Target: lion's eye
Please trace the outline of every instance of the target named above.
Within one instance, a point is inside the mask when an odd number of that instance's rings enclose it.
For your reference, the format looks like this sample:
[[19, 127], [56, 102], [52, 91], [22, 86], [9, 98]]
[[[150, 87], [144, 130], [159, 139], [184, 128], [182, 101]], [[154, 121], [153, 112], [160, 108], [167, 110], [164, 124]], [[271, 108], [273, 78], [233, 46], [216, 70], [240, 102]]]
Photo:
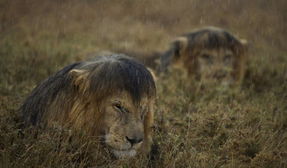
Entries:
[[119, 104], [115, 104], [114, 107], [118, 110], [122, 110], [122, 106]]
[[120, 103], [114, 103], [113, 106], [117, 111], [122, 112], [126, 112], [127, 114], [128, 110], [127, 109], [123, 107]]
[[211, 57], [211, 56], [207, 54], [203, 54], [202, 57], [202, 58], [206, 59], [210, 59]]
[[232, 55], [230, 54], [228, 54], [224, 56], [223, 61], [226, 63], [230, 63], [231, 59], [232, 59]]
[[212, 56], [207, 54], [203, 54], [202, 53], [201, 58], [203, 58], [206, 63], [211, 64], [213, 63]]

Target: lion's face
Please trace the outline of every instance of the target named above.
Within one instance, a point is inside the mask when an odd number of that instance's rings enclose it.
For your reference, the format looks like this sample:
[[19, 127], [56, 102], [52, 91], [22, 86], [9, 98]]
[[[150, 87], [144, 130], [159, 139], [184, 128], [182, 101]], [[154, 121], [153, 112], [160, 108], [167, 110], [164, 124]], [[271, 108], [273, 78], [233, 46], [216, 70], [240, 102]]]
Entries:
[[199, 52], [197, 56], [198, 60], [198, 72], [202, 83], [214, 84], [218, 84], [222, 86], [229, 86], [233, 81], [234, 80], [232, 74], [234, 69], [235, 57], [235, 56], [232, 51], [228, 49], [221, 48], [219, 49], [205, 49]]
[[104, 145], [108, 147], [113, 154], [118, 158], [125, 158], [134, 156], [139, 151], [143, 144], [145, 140], [145, 132], [144, 127], [145, 117], [149, 109], [148, 105], [147, 99], [143, 98], [141, 104], [134, 104], [134, 103], [127, 93], [123, 92], [118, 94], [113, 95], [105, 99], [103, 103], [102, 109], [103, 119], [103, 123], [102, 127], [100, 131], [102, 135], [103, 139]]

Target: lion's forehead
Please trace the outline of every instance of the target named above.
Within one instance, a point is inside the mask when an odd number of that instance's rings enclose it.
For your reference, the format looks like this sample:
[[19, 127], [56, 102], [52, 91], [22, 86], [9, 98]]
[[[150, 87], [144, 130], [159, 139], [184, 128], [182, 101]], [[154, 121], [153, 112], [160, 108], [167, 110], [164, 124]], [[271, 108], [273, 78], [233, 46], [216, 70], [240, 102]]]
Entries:
[[126, 91], [120, 91], [122, 92], [117, 92], [113, 94], [108, 96], [107, 99], [109, 103], [119, 102], [120, 103], [127, 106], [137, 106], [135, 107], [147, 106], [149, 103], [153, 101], [153, 98], [150, 97], [146, 95], [142, 96], [139, 102], [134, 102], [132, 97], [130, 93]]
[[221, 47], [220, 48], [206, 49], [200, 49], [198, 52], [201, 54], [208, 54], [212, 56], [220, 56], [229, 55], [233, 55], [233, 52], [231, 48]]

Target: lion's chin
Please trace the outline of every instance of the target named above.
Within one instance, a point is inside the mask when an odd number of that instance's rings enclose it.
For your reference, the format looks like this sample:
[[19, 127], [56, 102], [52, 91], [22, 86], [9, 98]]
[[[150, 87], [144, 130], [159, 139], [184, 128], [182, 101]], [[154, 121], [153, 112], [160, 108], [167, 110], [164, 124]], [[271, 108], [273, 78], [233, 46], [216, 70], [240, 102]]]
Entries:
[[133, 157], [137, 154], [137, 151], [135, 149], [123, 150], [116, 150], [115, 149], [111, 150], [111, 151], [116, 158], [119, 159], [123, 159]]

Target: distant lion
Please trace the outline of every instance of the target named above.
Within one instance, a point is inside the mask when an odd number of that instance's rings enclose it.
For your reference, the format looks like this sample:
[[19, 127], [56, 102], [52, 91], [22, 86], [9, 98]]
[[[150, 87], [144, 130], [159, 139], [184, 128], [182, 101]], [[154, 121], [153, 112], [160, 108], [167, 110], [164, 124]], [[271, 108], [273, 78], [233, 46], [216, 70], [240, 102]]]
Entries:
[[204, 83], [212, 83], [226, 85], [240, 85], [245, 73], [246, 55], [246, 40], [240, 40], [228, 32], [222, 29], [213, 27], [207, 27], [184, 35], [176, 39], [172, 44], [170, 49], [166, 53], [162, 55], [160, 60], [161, 64], [160, 70], [166, 72], [169, 66], [178, 67], [184, 70], [189, 78], [196, 79]]
[[143, 65], [132, 59], [122, 54], [114, 54], [110, 56], [99, 57], [91, 61], [75, 63], [65, 67], [54, 75], [44, 81], [32, 91], [31, 95], [26, 100], [22, 106], [21, 109], [26, 125], [32, 125], [41, 127], [64, 128], [78, 130], [86, 133], [89, 135], [103, 137], [102, 143], [118, 158], [126, 158], [131, 157], [142, 151], [148, 152], [151, 144], [151, 128], [153, 124], [153, 107], [156, 91], [155, 84], [152, 75]]

